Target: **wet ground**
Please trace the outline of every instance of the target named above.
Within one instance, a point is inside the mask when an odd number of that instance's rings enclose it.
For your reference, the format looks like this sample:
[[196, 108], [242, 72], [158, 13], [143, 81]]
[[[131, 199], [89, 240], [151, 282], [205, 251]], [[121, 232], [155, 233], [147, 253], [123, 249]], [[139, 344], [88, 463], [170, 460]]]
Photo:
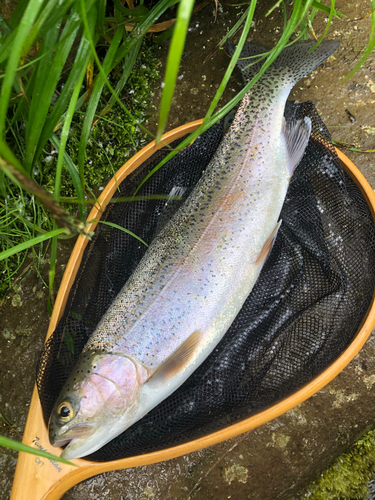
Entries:
[[[373, 359], [375, 340], [373, 336], [358, 357], [326, 388], [296, 409], [251, 433], [186, 456], [156, 465], [103, 474], [79, 484], [63, 496], [65, 500], [106, 499], [188, 499], [247, 499], [271, 500], [295, 495], [345, 448], [375, 423], [375, 402], [371, 392], [375, 379], [375, 363]], [[336, 9], [346, 14], [348, 18], [334, 19], [329, 37], [341, 39], [341, 47], [329, 60], [299, 84], [292, 94], [292, 99], [314, 101], [334, 139], [367, 149], [375, 149], [375, 59], [372, 55], [353, 79], [343, 82], [344, 78], [356, 64], [366, 43], [370, 28], [370, 18], [360, 19], [371, 11], [370, 1], [361, 0], [348, 6], [348, 2], [337, 0]], [[3, 419], [2, 434], [17, 439], [21, 437], [34, 382], [36, 362], [47, 330], [48, 316], [46, 309], [47, 291], [36, 274], [31, 273], [17, 283], [1, 307], [0, 340], [0, 412]], [[229, 60], [224, 51], [220, 51], [203, 66], [203, 61], [242, 12], [241, 7], [219, 6], [218, 21], [214, 23], [214, 8], [213, 3], [195, 15], [192, 20], [169, 122], [169, 129], [202, 117], [220, 82]], [[266, 20], [263, 15], [274, 2], [263, 2], [257, 13], [251, 38], [272, 47], [280, 35], [281, 11], [277, 10]], [[0, 449], [0, 500], [9, 498], [17, 453]], [[344, 151], [364, 173], [371, 185], [375, 187], [375, 154]], [[57, 275], [60, 280], [71, 249], [66, 243], [60, 243]], [[242, 86], [237, 73], [230, 81], [223, 103], [231, 98]], [[314, 28], [319, 37], [326, 27], [325, 15], [318, 15]], [[166, 44], [158, 50], [163, 66], [167, 52]], [[48, 262], [41, 267], [41, 273], [47, 280]], [[160, 99], [160, 88], [155, 94], [155, 107]], [[353, 124], [345, 110], [349, 110], [356, 120]], [[150, 119], [150, 127], [154, 127], [155, 119]]]

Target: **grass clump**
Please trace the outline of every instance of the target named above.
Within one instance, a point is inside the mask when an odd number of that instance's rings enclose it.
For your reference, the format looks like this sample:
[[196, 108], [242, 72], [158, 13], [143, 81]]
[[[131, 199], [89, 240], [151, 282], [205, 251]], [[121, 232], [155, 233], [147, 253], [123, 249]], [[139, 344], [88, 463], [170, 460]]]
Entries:
[[[0, 248], [5, 250], [15, 245], [27, 238], [31, 239], [38, 234], [43, 234], [49, 230], [52, 226], [51, 217], [47, 210], [40, 204], [36, 203], [34, 196], [26, 192], [17, 186], [8, 185], [6, 196], [0, 200]], [[0, 261], [0, 300], [11, 286], [13, 280], [29, 255], [33, 258], [34, 266], [38, 269], [45, 256], [46, 248], [41, 244], [32, 247], [31, 250], [26, 249], [22, 252], [18, 252], [7, 259]]]
[[312, 483], [299, 499], [320, 500], [362, 500], [366, 498], [368, 493], [368, 484], [375, 471], [375, 432], [373, 429], [362, 438], [348, 451], [339, 456], [336, 460], [321, 476], [319, 480]]
[[[103, 187], [123, 163], [124, 163], [149, 141], [145, 133], [129, 117], [116, 102], [112, 108], [106, 111], [105, 107], [112, 94], [104, 88], [98, 107], [98, 112], [95, 116], [91, 132], [86, 145], [84, 167], [84, 181], [88, 191], [93, 191], [98, 194], [97, 189]], [[158, 60], [154, 57], [152, 44], [145, 41], [135, 64], [134, 69], [120, 95], [121, 99], [138, 124], [144, 122], [147, 117], [146, 113], [153, 95], [153, 84], [160, 78], [157, 69]], [[81, 135], [85, 117], [86, 105], [74, 115], [66, 146], [66, 152], [74, 164], [78, 164], [78, 154]], [[47, 191], [53, 192], [54, 186], [54, 175], [57, 163], [57, 150], [53, 148], [40, 159], [45, 178], [43, 185]], [[64, 168], [61, 179], [61, 198], [63, 205], [69, 209], [67, 204], [68, 198], [76, 199], [76, 194], [68, 170]], [[118, 82], [120, 74], [108, 78], [114, 88]], [[70, 205], [72, 211], [76, 210], [76, 206]], [[99, 115], [104, 110], [105, 114]]]
[[[112, 94], [106, 88], [99, 101], [98, 110], [86, 147], [84, 165], [84, 181], [87, 191], [98, 196], [99, 191], [121, 166], [143, 146], [149, 141], [136, 123], [142, 123], [147, 117], [146, 112], [153, 94], [153, 84], [159, 77], [157, 66], [158, 61], [153, 55], [153, 48], [150, 42], [144, 41], [132, 71], [121, 93], [121, 97], [135, 120], [131, 119], [116, 102], [112, 107], [105, 109]], [[7, 183], [4, 198], [0, 199], [0, 250], [5, 250], [40, 234], [46, 234], [54, 228], [51, 214], [42, 204], [37, 202], [34, 195], [17, 186]], [[35, 181], [48, 192], [53, 193], [55, 188], [58, 151], [53, 142], [46, 144], [34, 166], [32, 173]], [[11, 286], [12, 281], [30, 253], [30, 249], [26, 249], [0, 261], [0, 299]], [[78, 163], [78, 153], [87, 104], [86, 102], [79, 111], [75, 113], [70, 128], [65, 151], [73, 165]], [[77, 209], [77, 194], [68, 169], [62, 168], [60, 183], [60, 196], [64, 208], [74, 217], [78, 216]], [[42, 244], [32, 248], [33, 265], [38, 269], [45, 256], [48, 247]], [[15, 130], [8, 129], [8, 143], [16, 150]], [[114, 68], [114, 75], [108, 78], [115, 88], [121, 76]], [[20, 144], [19, 153], [22, 157], [22, 133], [16, 136]], [[61, 129], [56, 132], [56, 144], [61, 140]], [[104, 110], [103, 117], [99, 114]]]

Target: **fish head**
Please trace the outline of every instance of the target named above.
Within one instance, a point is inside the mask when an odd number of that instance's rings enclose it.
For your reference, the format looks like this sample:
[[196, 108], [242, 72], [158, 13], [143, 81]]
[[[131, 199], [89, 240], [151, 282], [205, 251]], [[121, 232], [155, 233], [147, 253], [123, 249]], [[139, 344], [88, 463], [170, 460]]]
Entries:
[[82, 457], [97, 450], [120, 433], [118, 422], [130, 419], [135, 410], [139, 387], [147, 376], [146, 370], [129, 357], [88, 351], [82, 355], [65, 384], [56, 402], [49, 421], [49, 438], [52, 445], [57, 447], [67, 445], [61, 456], [68, 459]]

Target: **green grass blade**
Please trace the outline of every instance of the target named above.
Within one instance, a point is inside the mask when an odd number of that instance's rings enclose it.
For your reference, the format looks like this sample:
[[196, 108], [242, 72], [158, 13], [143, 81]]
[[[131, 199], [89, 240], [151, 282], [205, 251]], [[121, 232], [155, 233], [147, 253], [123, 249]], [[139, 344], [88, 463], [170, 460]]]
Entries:
[[[85, 103], [88, 91], [85, 91], [80, 97], [77, 102], [75, 110], [75, 112], [79, 110]], [[55, 132], [60, 129], [64, 122], [66, 114], [66, 112], [64, 112], [56, 124], [54, 128]], [[91, 54], [91, 47], [90, 50], [87, 62], [88, 62]]]
[[[328, 14], [330, 14], [332, 4], [331, 2], [331, 7], [329, 7], [323, 4], [320, 1], [314, 0], [313, 1], [311, 5], [314, 9], [320, 10]], [[342, 17], [347, 17], [346, 15], [334, 9], [334, 11], [333, 15], [338, 18], [341, 16]]]
[[64, 15], [74, 2], [74, 0], [60, 0], [57, 4], [56, 0], [49, 0], [44, 7], [32, 28], [25, 42], [24, 50], [24, 54], [28, 53], [31, 46], [39, 35], [42, 39], [50, 29], [54, 27], [56, 29], [63, 19]]
[[[47, 56], [50, 52], [54, 52], [58, 47], [60, 43], [64, 43], [67, 38], [68, 38], [70, 34], [68, 33], [65, 37], [61, 37], [59, 41], [56, 44], [52, 46], [46, 51], [43, 54], [36, 57], [30, 58], [28, 55], [26, 59], [31, 59], [26, 63], [22, 64], [18, 66], [17, 70], [21, 75], [21, 77], [26, 79], [27, 81], [27, 76], [29, 72], [30, 71], [26, 69], [31, 67], [29, 66], [34, 66], [42, 59]], [[0, 74], [0, 80], [4, 79], [5, 74]]]
[[172, 37], [174, 31], [175, 25], [173, 25], [164, 31], [159, 35], [153, 38], [155, 39], [153, 40], [155, 45], [159, 45], [161, 44], [166, 40]]
[[296, 0], [293, 1], [295, 1], [295, 5], [299, 5], [300, 6], [299, 10], [297, 7], [296, 12], [296, 17], [297, 19], [295, 29], [300, 24], [302, 20], [304, 20], [308, 12], [315, 0], [307, 0], [303, 6], [303, 3]]
[[121, 78], [117, 84], [115, 88], [115, 95], [110, 96], [111, 97], [104, 109], [100, 112], [100, 116], [103, 116], [112, 108], [116, 101], [115, 96], [120, 94], [128, 79], [133, 69], [143, 40], [139, 39], [136, 45], [134, 45], [127, 55], [124, 57], [123, 72]]
[[82, 67], [81, 72], [74, 89], [68, 109], [61, 134], [60, 143], [56, 168], [55, 187], [55, 193], [54, 193], [56, 201], [59, 201], [60, 199], [61, 177], [64, 155], [69, 132], [76, 104], [81, 88], [82, 83], [86, 73], [86, 67]]
[[343, 81], [344, 82], [345, 82], [350, 78], [359, 70], [370, 55], [375, 47], [375, 38], [373, 39], [368, 41], [368, 42], [364, 50], [363, 56], [355, 67]]
[[163, 89], [158, 126], [156, 137], [156, 143], [159, 142], [165, 128], [172, 100], [182, 54], [185, 42], [186, 35], [194, 3], [194, 0], [181, 0], [180, 4], [178, 8], [177, 17], [169, 52], [164, 81], [165, 85]]
[[[43, 121], [39, 119], [39, 115], [43, 119], [47, 113], [48, 108], [50, 104], [50, 100], [44, 99], [44, 88], [49, 74], [49, 70], [52, 65], [52, 59], [53, 55], [50, 51], [47, 56], [41, 60], [39, 62], [36, 66], [36, 75], [32, 95], [28, 97], [31, 98], [31, 103], [28, 115], [28, 119], [26, 129], [26, 143], [25, 166], [26, 171], [30, 174], [32, 161], [41, 129], [35, 125]], [[49, 47], [57, 43], [59, 29], [51, 29], [43, 39], [40, 49], [41, 53], [48, 50]], [[47, 108], [45, 112], [43, 110]]]
[[375, 46], [375, 35], [374, 37], [375, 29], [375, 0], [371, 0], [371, 6], [372, 10], [371, 17], [371, 26], [370, 31], [369, 38], [362, 57], [358, 63], [355, 67], [343, 81], [347, 81], [351, 77], [359, 70], [367, 58], [368, 58]]
[[[71, 16], [66, 23], [60, 38], [64, 38], [65, 42], [58, 45], [52, 60], [52, 53], [39, 62], [37, 81], [33, 94], [26, 131], [26, 145], [25, 166], [26, 170], [30, 172], [32, 167], [35, 162], [35, 155], [40, 136], [49, 110], [51, 101], [72, 46], [77, 34], [79, 26], [79, 19], [74, 10]], [[58, 34], [58, 30], [54, 26], [46, 35], [41, 50], [49, 50], [49, 46], [55, 44]]]
[[65, 459], [61, 458], [43, 450], [26, 445], [17, 441], [11, 439], [4, 436], [0, 436], [0, 446], [15, 450], [21, 452], [23, 452], [43, 457], [53, 462], [60, 462], [69, 465], [73, 466], [77, 466], [77, 465]]
[[4, 199], [6, 196], [6, 192], [5, 175], [4, 173], [1, 169], [0, 174], [0, 192]]
[[[53, 309], [54, 301], [54, 283], [56, 268], [57, 246], [57, 235], [53, 235], [52, 240], [50, 254], [50, 259], [49, 282], [49, 290], [48, 301], [47, 306], [49, 314], [51, 314]], [[56, 224], [54, 221], [54, 231], [56, 231]]]
[[[63, 160], [64, 164], [69, 172], [74, 187], [76, 192], [79, 205], [79, 216], [81, 221], [85, 220], [86, 215], [85, 200], [85, 194], [80, 178], [79, 173], [77, 168], [65, 150]], [[60, 147], [60, 142], [57, 136], [54, 134], [50, 138], [51, 142], [59, 153]]]
[[0, 138], [0, 159], [3, 158], [7, 162], [11, 164], [20, 172], [27, 177], [27, 173], [18, 159], [5, 141]]
[[[39, 34], [44, 37], [46, 31], [51, 27], [57, 23], [59, 18], [66, 12], [74, 1], [75, 0], [64, 0], [56, 4], [56, 0], [49, 0], [40, 13], [35, 19], [35, 23], [31, 23], [29, 32], [23, 42], [22, 53], [24, 55], [28, 54], [31, 46]], [[1, 48], [0, 55], [0, 66], [7, 60], [14, 40], [13, 32], [5, 41]]]
[[[331, 4], [329, 10], [329, 15], [326, 28], [325, 28], [324, 32], [312, 50], [314, 50], [318, 47], [325, 37], [330, 27], [332, 20], [332, 19], [336, 12], [335, 9], [335, 0], [331, 0]], [[314, 6], [313, 10], [317, 10], [320, 8], [316, 6], [317, 2], [315, 0], [312, 2], [313, 8]], [[317, 5], [321, 5], [320, 3]]]
[[[76, 104], [84, 77], [86, 73], [86, 66], [83, 66], [73, 92], [72, 96], [65, 119], [61, 136], [60, 147], [56, 169], [55, 188], [55, 199], [59, 202], [60, 196], [61, 176], [66, 144]], [[54, 284], [56, 263], [57, 247], [57, 235], [52, 240], [50, 260], [49, 283], [49, 290], [48, 307], [51, 312], [54, 299]], [[54, 223], [54, 228], [57, 226]]]
[[308, 40], [309, 36], [308, 37], [309, 28], [308, 19], [304, 18], [302, 18], [300, 24], [300, 36], [302, 40]]
[[22, 0], [18, 1], [15, 9], [13, 13], [9, 22], [10, 25], [15, 29], [18, 25], [19, 24], [21, 19], [28, 4], [29, 0]]
[[232, 57], [230, 61], [227, 69], [221, 83], [207, 112], [202, 125], [204, 127], [217, 105], [225, 89], [234, 69], [239, 58], [248, 33], [250, 29], [254, 14], [257, 2], [257, 0], [251, 0], [251, 2], [248, 10], [244, 28], [239, 41], [235, 52]]
[[[30, 100], [30, 96], [32, 95], [34, 87], [36, 81], [37, 71], [33, 71], [29, 79], [26, 78], [27, 84], [26, 88], [24, 88], [25, 93], [27, 97], [27, 100], [24, 96], [20, 99], [16, 110], [11, 121], [10, 126], [11, 127], [18, 121], [22, 121], [24, 124], [27, 119], [27, 116], [29, 112], [30, 104], [29, 105]], [[14, 88], [16, 88], [16, 77], [14, 83]], [[25, 117], [20, 118], [22, 114], [25, 114]]]
[[15, 254], [23, 251], [33, 246], [50, 239], [56, 236], [63, 234], [70, 234], [66, 228], [59, 228], [61, 229], [56, 229], [52, 231], [47, 232], [29, 240], [21, 243], [7, 250], [0, 253], [0, 261], [5, 259]]
[[119, 0], [114, 0], [114, 3], [116, 8], [124, 17], [129, 18], [133, 18], [134, 20], [134, 14], [136, 17], [140, 17], [143, 19], [147, 16], [149, 11], [148, 10], [145, 6], [141, 5], [138, 6], [133, 9], [130, 9], [122, 5], [121, 1]]
[[6, 60], [7, 60], [11, 52], [14, 41], [17, 35], [17, 30], [13, 30], [7, 37], [3, 36], [0, 41], [0, 49], [1, 47], [0, 56], [0, 68], [6, 67], [5, 66]]
[[284, 3], [284, 0], [278, 0], [265, 15], [265, 17], [267, 17], [277, 8], [278, 8], [281, 3]]
[[33, 223], [29, 221], [19, 213], [15, 212], [14, 215], [17, 218], [26, 226], [33, 231], [35, 231], [38, 233], [42, 234], [46, 234], [48, 232], [47, 231], [41, 228], [34, 223]]
[[235, 34], [243, 23], [244, 23], [248, 15], [249, 7], [241, 16], [239, 20], [237, 22], [223, 38], [220, 43], [220, 47], [224, 46], [225, 42]]
[[[104, 28], [105, 22], [105, 17], [107, 0], [98, 0], [96, 3], [97, 13], [98, 11], [96, 28], [101, 36], [104, 36], [105, 30], [105, 26]], [[89, 14], [88, 12], [87, 15]]]
[[130, 235], [139, 241], [147, 247], [149, 246], [148, 244], [135, 234], [129, 230], [119, 225], [106, 221], [96, 220], [92, 220], [87, 222], [94, 223], [99, 223], [107, 225], [122, 231]]
[[25, 41], [28, 35], [29, 31], [37, 16], [43, 3], [43, 0], [30, 0], [18, 27], [11, 50], [6, 68], [6, 73], [2, 85], [0, 97], [0, 139], [4, 138], [6, 119], [6, 117], [14, 79]]
[[48, 209], [51, 213], [53, 218], [57, 221], [60, 226], [71, 229], [70, 231], [75, 232], [80, 231], [82, 227], [78, 227], [72, 216], [65, 211], [52, 195], [34, 181], [23, 168], [19, 161], [6, 143], [0, 140], [0, 168], [18, 187], [22, 186], [22, 188], [34, 195], [42, 205]]
[[180, 0], [159, 0], [154, 6], [151, 10], [146, 18], [135, 27], [131, 35], [133, 35], [128, 38], [127, 42], [122, 45], [115, 58], [113, 64], [112, 68], [118, 65], [121, 61], [125, 55], [136, 43], [138, 38], [143, 38], [143, 37], [151, 27], [168, 8], [176, 4]]
[[[63, 122], [62, 118], [67, 107], [71, 97], [72, 93], [80, 74], [82, 67], [86, 68], [88, 63], [91, 52], [89, 43], [83, 32], [74, 62], [69, 74], [68, 78], [60, 95], [53, 107], [50, 114], [47, 118], [46, 122], [41, 133], [37, 148], [35, 154], [35, 159], [37, 159], [41, 153], [43, 148], [60, 121], [62, 124]], [[97, 18], [97, 13], [95, 8], [92, 8], [87, 15], [88, 27], [93, 37]], [[84, 103], [84, 95], [80, 103], [76, 105], [75, 111]]]
[[[154, 195], [148, 195], [134, 196], [124, 197], [120, 196], [115, 198], [111, 198], [108, 203], [119, 203], [141, 201], [148, 200], [160, 200], [179, 201], [183, 198], [177, 195], [173, 196], [161, 194], [156, 194]], [[61, 196], [59, 200], [63, 203], [75, 204], [78, 203], [78, 198], [74, 197], [67, 197]], [[89, 198], [85, 199], [85, 203], [89, 205], [93, 205], [98, 202], [98, 199], [93, 197], [94, 198]]]
[[93, 92], [92, 93], [87, 107], [85, 119], [81, 131], [81, 136], [78, 154], [78, 167], [82, 185], [84, 185], [84, 162], [86, 146], [91, 130], [93, 120], [102, 91], [104, 85], [107, 80], [107, 76], [110, 70], [119, 45], [122, 39], [122, 29], [118, 28], [114, 36], [112, 42], [107, 52], [102, 65], [103, 73], [99, 74], [96, 80]]
[[5, 38], [11, 34], [13, 30], [12, 28], [4, 18], [1, 14], [0, 17], [0, 41], [3, 36]]
[[66, 21], [72, 16], [72, 12], [67, 12], [73, 5], [74, 7], [75, 0], [61, 0], [60, 2], [56, 2], [56, 0], [49, 0], [46, 4], [44, 9], [41, 13], [36, 22], [30, 34], [30, 40], [27, 41], [32, 44], [36, 38], [36, 37], [41, 38], [45, 36], [46, 32], [50, 30], [52, 27], [56, 26], [62, 22]]

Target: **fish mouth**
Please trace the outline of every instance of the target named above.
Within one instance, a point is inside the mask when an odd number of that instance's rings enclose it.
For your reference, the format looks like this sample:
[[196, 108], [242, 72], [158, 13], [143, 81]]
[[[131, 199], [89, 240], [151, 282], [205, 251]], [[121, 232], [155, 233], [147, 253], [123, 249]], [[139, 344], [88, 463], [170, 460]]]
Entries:
[[54, 437], [50, 437], [50, 442], [52, 446], [57, 447], [62, 447], [69, 443], [70, 443], [71, 439], [66, 439]]
[[97, 429], [92, 428], [92, 432], [90, 436], [77, 437], [77, 436], [69, 440], [68, 444], [61, 454], [61, 458], [69, 460], [84, 457], [96, 451], [101, 448], [111, 440], [118, 434], [113, 435], [109, 433], [107, 428]]
[[50, 430], [49, 440], [53, 447], [61, 447], [74, 441], [83, 439], [88, 438], [95, 433], [95, 429], [92, 425], [86, 424], [79, 424], [70, 428], [63, 432], [60, 431], [59, 433]]

